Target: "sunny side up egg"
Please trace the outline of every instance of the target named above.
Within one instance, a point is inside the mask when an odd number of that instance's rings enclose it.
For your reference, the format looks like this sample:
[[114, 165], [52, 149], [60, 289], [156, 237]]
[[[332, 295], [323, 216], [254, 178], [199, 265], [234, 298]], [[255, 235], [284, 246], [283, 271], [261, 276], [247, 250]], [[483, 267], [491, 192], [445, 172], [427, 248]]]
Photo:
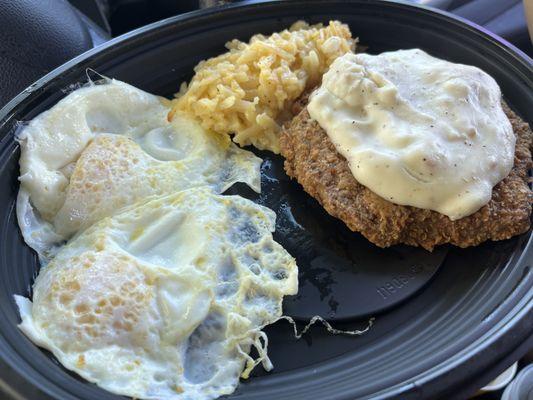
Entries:
[[33, 288], [33, 301], [16, 295], [22, 318], [20, 327], [34, 343], [50, 350], [64, 366], [110, 392], [145, 399], [210, 399], [233, 392], [241, 375], [246, 376], [255, 363], [247, 353], [255, 345], [263, 356], [266, 337], [260, 329], [281, 317], [283, 296], [297, 293], [297, 267], [294, 259], [271, 237], [275, 227], [275, 212], [241, 197], [216, 195], [206, 188], [194, 188], [127, 208], [114, 216], [103, 219], [72, 239], [39, 274]]
[[101, 84], [91, 84], [73, 91], [49, 110], [39, 115], [21, 129], [17, 136], [21, 146], [20, 169], [20, 188], [17, 203], [18, 221], [26, 243], [40, 254], [42, 260], [46, 261], [58, 250], [58, 245], [97, 221], [116, 212], [122, 208], [152, 196], [163, 195], [194, 187], [209, 186], [215, 193], [221, 193], [236, 182], [243, 182], [260, 192], [260, 159], [250, 152], [240, 149], [229, 140], [205, 131], [200, 125], [184, 116], [178, 114], [170, 123], [167, 117], [170, 109], [166, 100], [116, 80], [106, 80]]

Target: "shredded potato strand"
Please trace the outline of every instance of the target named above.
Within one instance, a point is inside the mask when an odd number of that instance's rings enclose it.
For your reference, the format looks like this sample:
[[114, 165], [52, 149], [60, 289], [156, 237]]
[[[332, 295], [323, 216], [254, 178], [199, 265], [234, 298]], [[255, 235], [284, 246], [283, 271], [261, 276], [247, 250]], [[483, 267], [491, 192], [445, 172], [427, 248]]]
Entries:
[[251, 144], [260, 149], [267, 149], [279, 154], [278, 134], [282, 123], [288, 118], [291, 105], [305, 90], [318, 84], [331, 63], [338, 57], [355, 49], [356, 39], [352, 39], [348, 26], [332, 20], [328, 26], [312, 25], [299, 21], [289, 29], [269, 36], [255, 35], [246, 43], [236, 40], [227, 43], [228, 52], [216, 57], [200, 62], [195, 68], [195, 75], [189, 84], [183, 84], [173, 104], [169, 119], [177, 112], [187, 113], [197, 119], [204, 128], [222, 135], [235, 134], [234, 141], [242, 146]]

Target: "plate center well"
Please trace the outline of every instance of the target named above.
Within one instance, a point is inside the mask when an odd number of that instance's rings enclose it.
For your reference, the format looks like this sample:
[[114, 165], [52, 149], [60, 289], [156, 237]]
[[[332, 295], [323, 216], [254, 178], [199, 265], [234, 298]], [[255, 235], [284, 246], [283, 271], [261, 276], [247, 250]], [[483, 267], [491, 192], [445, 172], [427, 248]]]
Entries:
[[259, 156], [264, 159], [262, 167], [262, 192], [259, 196], [240, 184], [229, 190], [229, 194], [239, 194], [274, 210], [277, 215], [275, 238], [297, 261], [299, 268], [299, 291], [297, 295], [285, 297], [284, 313], [298, 320], [307, 321], [315, 315], [319, 315], [331, 321], [355, 319], [381, 312], [398, 304], [410, 297], [428, 283], [443, 262], [448, 249], [441, 246], [432, 252], [408, 246], [396, 246], [386, 249], [382, 249], [372, 244], [361, 235], [350, 231], [343, 222], [331, 216], [293, 180], [286, 175], [283, 168], [283, 158], [267, 152], [260, 152]]

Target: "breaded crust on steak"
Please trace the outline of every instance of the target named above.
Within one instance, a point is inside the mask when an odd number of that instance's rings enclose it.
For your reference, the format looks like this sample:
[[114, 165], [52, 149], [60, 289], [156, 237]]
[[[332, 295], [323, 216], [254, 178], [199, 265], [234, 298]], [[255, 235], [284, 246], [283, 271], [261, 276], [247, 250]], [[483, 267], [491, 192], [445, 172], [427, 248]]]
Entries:
[[373, 243], [381, 247], [386, 247], [400, 243], [432, 249], [436, 245], [451, 243], [460, 247], [475, 246], [487, 240], [502, 240], [526, 232], [530, 227], [530, 218], [533, 195], [528, 185], [528, 170], [532, 167], [531, 150], [533, 136], [530, 127], [504, 104], [503, 108], [510, 121], [517, 138], [514, 165], [509, 175], [494, 187], [490, 202], [472, 215], [453, 221], [445, 215], [429, 210], [394, 204], [382, 198], [355, 180], [344, 157], [338, 153], [324, 130], [310, 116], [306, 108], [307, 96], [303, 96], [294, 107], [295, 117], [283, 127], [280, 138], [281, 152], [285, 159], [285, 170], [290, 177], [297, 179], [307, 193], [316, 198], [329, 214], [340, 219], [353, 231], [360, 232]]

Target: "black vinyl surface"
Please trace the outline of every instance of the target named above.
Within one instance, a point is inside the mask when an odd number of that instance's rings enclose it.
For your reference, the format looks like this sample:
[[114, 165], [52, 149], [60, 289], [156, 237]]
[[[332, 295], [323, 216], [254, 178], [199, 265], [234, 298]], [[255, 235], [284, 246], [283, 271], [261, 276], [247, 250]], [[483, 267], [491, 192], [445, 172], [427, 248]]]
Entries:
[[79, 16], [67, 2], [62, 0], [0, 0], [0, 73], [2, 77], [0, 84], [0, 105], [4, 105], [30, 83], [41, 77], [49, 71], [94, 46], [88, 28], [82, 22]]
[[[317, 325], [299, 342], [292, 337], [292, 328], [283, 321], [268, 327], [270, 357], [276, 369], [268, 374], [258, 368], [253, 377], [241, 384], [231, 399], [316, 399], [391, 398], [414, 399], [461, 398], [486, 383], [488, 370], [496, 374], [505, 368], [508, 356], [519, 358], [532, 334], [533, 254], [531, 232], [506, 241], [465, 249], [446, 247], [430, 252], [400, 246], [385, 250], [376, 248], [359, 235], [350, 232], [329, 216], [293, 182], [287, 180], [278, 157], [261, 152], [266, 161], [263, 167], [263, 195], [255, 197], [241, 186], [230, 189], [271, 207], [279, 214], [276, 238], [299, 260], [301, 294], [285, 302], [286, 311], [303, 321], [316, 312], [332, 319], [336, 328], [355, 329], [366, 326], [369, 315], [377, 318], [371, 330], [362, 337], [333, 336]], [[368, 1], [308, 1], [282, 2], [246, 2], [243, 7], [228, 7], [183, 15], [142, 28], [80, 56], [37, 82], [0, 111], [0, 278], [0, 384], [29, 399], [119, 399], [65, 370], [46, 352], [36, 347], [16, 328], [19, 318], [12, 294], [28, 295], [38, 268], [37, 258], [22, 240], [15, 218], [19, 150], [12, 137], [18, 123], [32, 118], [64, 97], [71, 85], [87, 80], [87, 67], [157, 94], [169, 96], [177, 90], [181, 81], [190, 78], [195, 63], [223, 51], [225, 42], [236, 37], [245, 40], [255, 33], [271, 33], [285, 28], [298, 19], [321, 23], [335, 18], [349, 24], [353, 33], [371, 53], [417, 46], [438, 57], [481, 67], [496, 79], [510, 105], [529, 122], [533, 123], [533, 78], [531, 60], [515, 49], [508, 48], [495, 37], [453, 17], [403, 3]], [[388, 288], [386, 296], [380, 294], [381, 287]]]

